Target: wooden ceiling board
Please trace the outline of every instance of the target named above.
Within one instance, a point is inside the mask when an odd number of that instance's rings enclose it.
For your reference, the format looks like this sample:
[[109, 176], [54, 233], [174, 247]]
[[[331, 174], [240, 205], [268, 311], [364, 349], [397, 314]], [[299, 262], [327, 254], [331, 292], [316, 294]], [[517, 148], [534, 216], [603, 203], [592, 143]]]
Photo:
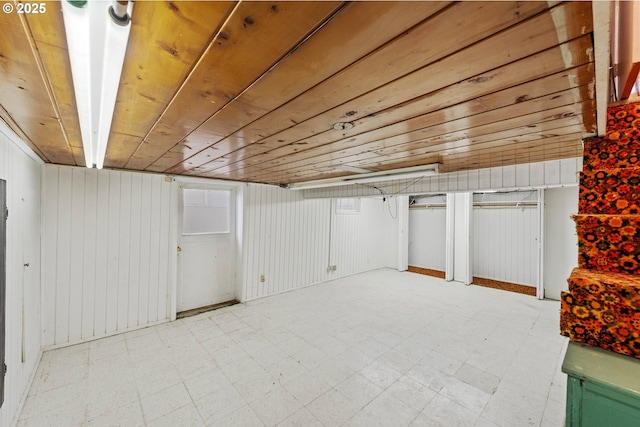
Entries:
[[[273, 115], [256, 122], [267, 113], [285, 104], [360, 59], [445, 7], [449, 3], [427, 2], [416, 3], [412, 14], [406, 14], [406, 4], [394, 2], [355, 2], [347, 5], [299, 46], [237, 98], [209, 119], [197, 132], [211, 137], [207, 144], [202, 146], [193, 145], [188, 136], [185, 141], [188, 151], [181, 146], [176, 147], [166, 154], [150, 169], [178, 173], [182, 171], [179, 163], [215, 143], [216, 154], [221, 155], [221, 150], [234, 151], [260, 136], [252, 136], [244, 126], [251, 124], [258, 134], [264, 132]], [[226, 141], [219, 141], [239, 131]], [[187, 163], [195, 166], [194, 159]], [[292, 123], [287, 119], [286, 127]], [[383, 27], [378, 22], [385, 22]], [[245, 120], [238, 121], [239, 116]]]
[[[566, 73], [566, 80], [564, 74], [560, 74], [560, 79], [566, 81], [567, 88], [571, 86], [572, 82], [581, 81], [571, 70], [565, 70], [566, 66], [573, 68], [582, 65], [591, 63], [593, 59], [590, 49], [591, 41], [589, 34], [570, 41], [562, 47], [555, 47], [491, 71], [492, 78], [474, 78], [457, 83], [445, 90], [441, 90], [423, 98], [428, 103], [433, 96], [436, 100], [433, 110], [441, 108], [448, 103], [463, 102], [470, 99], [529, 82], [529, 81], [543, 78], [550, 74]], [[251, 155], [261, 154], [261, 152], [248, 152], [253, 146], [246, 148], [236, 158], [249, 159]], [[564, 60], [563, 53], [568, 51], [573, 53], [569, 62]], [[505, 105], [513, 101], [508, 96], [505, 100]], [[298, 148], [312, 148], [307, 144]], [[226, 165], [216, 162], [216, 166], [221, 167]], [[233, 159], [232, 155], [226, 155], [226, 159]], [[343, 131], [333, 131], [339, 134]], [[260, 160], [266, 156], [259, 156]]]
[[0, 18], [0, 26], [3, 30], [3, 35], [0, 39], [0, 104], [9, 117], [5, 118], [8, 126], [29, 137], [24, 141], [28, 144], [34, 144], [39, 148], [35, 151], [43, 154], [44, 160], [58, 163], [75, 165], [74, 159], [53, 105], [48, 81], [27, 23], [23, 14], [11, 13], [1, 13]]
[[[370, 92], [354, 100], [272, 136], [261, 140], [259, 144], [255, 144], [243, 149], [242, 158], [254, 155], [301, 140], [306, 136], [328, 129], [333, 122], [345, 120], [344, 111], [355, 111], [354, 119], [371, 114], [383, 109], [388, 108], [415, 97], [415, 88], [420, 87], [422, 91], [428, 93], [480, 74], [497, 65], [505, 65], [543, 50], [551, 48], [559, 43], [555, 30], [557, 24], [552, 21], [550, 12], [537, 16], [515, 27], [508, 29], [444, 59]], [[575, 38], [590, 30], [588, 18], [581, 27], [574, 25], [563, 27], [561, 42]], [[577, 3], [557, 6], [567, 12], [580, 17], [583, 8]], [[511, 52], [502, 48], [510, 43], [519, 46], [517, 52]], [[491, 80], [492, 76], [479, 76], [475, 82], [482, 83]], [[553, 58], [554, 63], [558, 63], [558, 58]], [[461, 63], [469, 64], [460, 68]]]
[[[203, 53], [211, 42], [216, 33], [235, 6], [235, 2], [158, 2], [144, 1], [135, 3], [132, 14], [132, 26], [119, 89], [111, 132], [105, 163], [107, 167], [124, 167], [147, 134], [162, 116], [164, 112]], [[122, 148], [118, 147], [121, 141], [127, 141], [127, 147]]]
[[[317, 148], [284, 155], [280, 151], [286, 148], [273, 150], [267, 153], [244, 160], [244, 165], [258, 165], [263, 168], [299, 166], [305, 166], [312, 157], [315, 165], [321, 162], [380, 149], [391, 144], [389, 138], [410, 134], [418, 130], [435, 127], [441, 131], [448, 129], [465, 129], [482, 124], [486, 124], [524, 115], [532, 111], [544, 111], [556, 106], [570, 106], [583, 100], [582, 86], [560, 92], [553, 92], [549, 95], [541, 96], [532, 90], [527, 90], [528, 99], [509, 96], [516, 103], [491, 109], [494, 97], [504, 101], [507, 90], [515, 94], [524, 92], [521, 88], [516, 87], [484, 97], [483, 102], [473, 100], [387, 126], [343, 140], [322, 145]], [[563, 77], [562, 87], [566, 86], [567, 78]], [[554, 89], [548, 85], [540, 88]], [[554, 82], [548, 78], [549, 83]]]
[[50, 1], [41, 3], [46, 7], [46, 13], [38, 14], [24, 14], [33, 38], [51, 89], [52, 102], [59, 118], [62, 123], [62, 129], [70, 147], [75, 164], [79, 166], [85, 166], [84, 152], [83, 148], [74, 90], [65, 34], [66, 33], [54, 30], [63, 27], [62, 9], [59, 2]]
[[[336, 121], [353, 120], [367, 115], [385, 107], [374, 97], [381, 93], [393, 93], [397, 95], [387, 101], [387, 107], [416, 96], [415, 89], [417, 79], [421, 90], [425, 91], [425, 67], [430, 64], [438, 65], [437, 61], [459, 50], [461, 46], [472, 44], [543, 9], [542, 4], [530, 2], [523, 4], [524, 10], [505, 3], [462, 2], [450, 7], [423, 22], [310, 90], [242, 130], [242, 139], [245, 144], [259, 142], [258, 152], [292, 143], [306, 136], [330, 128]], [[400, 89], [401, 84], [386, 85], [421, 69], [424, 73]], [[230, 151], [224, 142], [216, 144], [216, 154], [223, 155]], [[479, 15], [493, 16], [491, 20], [477, 21], [475, 25], [471, 25]], [[191, 164], [198, 165], [202, 164], [197, 155], [189, 160]], [[208, 160], [211, 153], [202, 152], [201, 160]], [[231, 147], [238, 146], [231, 141]]]
[[310, 34], [321, 23], [335, 12], [342, 3], [326, 2], [242, 2], [235, 9], [188, 78], [178, 94], [164, 113], [159, 123], [169, 129], [158, 131], [152, 130], [138, 151], [142, 157], [151, 152], [158, 158], [198, 127], [212, 115], [240, 94]]
[[[379, 161], [385, 160], [380, 155], [388, 154], [377, 151], [354, 151], [344, 150], [331, 154], [327, 154], [323, 156], [318, 156], [314, 158], [313, 168], [335, 168], [337, 165], [346, 164], [350, 166], [361, 167], [364, 165], [369, 165], [368, 159], [376, 159]], [[245, 168], [242, 173], [251, 174], [260, 170], [280, 170], [284, 172], [299, 173], [305, 169], [309, 169], [308, 162], [294, 162], [283, 165], [267, 166], [259, 168]], [[437, 150], [428, 147], [427, 149], [414, 149], [406, 152], [407, 157], [412, 157], [413, 160], [419, 159], [415, 155], [425, 155], [433, 151], [432, 155], [437, 154]], [[403, 152], [400, 148], [396, 152]], [[375, 150], [375, 146], [370, 149]], [[371, 170], [376, 171], [376, 167]]]
[[[354, 174], [339, 167], [347, 165], [378, 171], [438, 162], [444, 172], [580, 156], [580, 139], [596, 133], [591, 2], [342, 2], [204, 2], [135, 2], [132, 26], [105, 163], [106, 167], [281, 184]], [[60, 3], [48, 1], [46, 15], [0, 15], [0, 117], [47, 162], [80, 166], [84, 161]], [[353, 129], [334, 130], [335, 122], [353, 122]]]

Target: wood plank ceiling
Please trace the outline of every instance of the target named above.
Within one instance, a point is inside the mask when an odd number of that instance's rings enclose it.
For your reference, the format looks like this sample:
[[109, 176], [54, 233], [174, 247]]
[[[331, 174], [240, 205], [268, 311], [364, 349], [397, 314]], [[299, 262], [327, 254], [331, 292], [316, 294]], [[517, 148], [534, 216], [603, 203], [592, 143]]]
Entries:
[[[591, 2], [349, 2], [268, 2], [142, 1], [134, 3], [132, 28], [104, 167], [279, 184], [284, 184], [353, 174], [345, 166], [380, 171], [439, 162], [444, 172], [580, 156], [582, 138], [596, 133]], [[84, 160], [61, 11], [59, 2], [46, 2], [46, 13], [34, 15], [7, 13], [0, 14], [0, 116], [46, 162], [69, 165], [83, 165]], [[334, 130], [337, 122], [353, 123], [352, 129]]]

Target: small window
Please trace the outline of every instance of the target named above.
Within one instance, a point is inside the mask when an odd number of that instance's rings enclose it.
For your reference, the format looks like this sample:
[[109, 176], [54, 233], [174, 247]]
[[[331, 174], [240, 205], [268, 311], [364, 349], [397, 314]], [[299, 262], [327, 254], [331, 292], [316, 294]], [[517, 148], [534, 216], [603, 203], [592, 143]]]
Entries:
[[341, 198], [336, 200], [336, 214], [356, 214], [360, 213], [361, 209], [361, 200], [356, 198]]
[[223, 190], [183, 189], [183, 234], [230, 233], [230, 191]]

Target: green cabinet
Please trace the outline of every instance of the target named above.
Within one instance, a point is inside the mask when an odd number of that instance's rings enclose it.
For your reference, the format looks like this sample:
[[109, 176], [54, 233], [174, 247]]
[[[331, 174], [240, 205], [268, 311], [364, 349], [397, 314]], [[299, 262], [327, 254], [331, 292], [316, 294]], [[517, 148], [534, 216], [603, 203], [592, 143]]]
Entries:
[[567, 391], [567, 412], [566, 427], [640, 427], [640, 360], [601, 349], [587, 346], [573, 342], [569, 342], [562, 369], [568, 376]]

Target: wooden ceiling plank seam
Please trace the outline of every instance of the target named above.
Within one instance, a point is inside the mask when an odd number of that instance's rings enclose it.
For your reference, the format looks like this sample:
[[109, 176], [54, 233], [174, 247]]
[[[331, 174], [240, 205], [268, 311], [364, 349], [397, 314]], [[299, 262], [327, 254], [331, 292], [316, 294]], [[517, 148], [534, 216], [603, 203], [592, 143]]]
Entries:
[[43, 83], [41, 71], [38, 67], [31, 44], [30, 35], [26, 32], [25, 27], [19, 14], [13, 13], [0, 15], [0, 26], [4, 31], [3, 36], [0, 40], [1, 62], [0, 72], [3, 76], [0, 80], [0, 94], [3, 98], [0, 102], [4, 102], [3, 109], [8, 116], [6, 120], [8, 124], [15, 123], [14, 129], [27, 136], [27, 140], [38, 147], [36, 151], [44, 154], [43, 160], [65, 164], [73, 164], [73, 158], [63, 144], [57, 144], [62, 139], [57, 118], [51, 104], [51, 100]]
[[[517, 132], [515, 137], [509, 135], [497, 136], [492, 137], [497, 139], [479, 139], [470, 145], [461, 147], [462, 150], [477, 150], [480, 146], [485, 147], [493, 145], [500, 145], [504, 141], [512, 141], [516, 138], [526, 138], [530, 139], [539, 136], [536, 132], [524, 133]], [[375, 159], [387, 161], [400, 158], [410, 158], [414, 160], [425, 158], [431, 158], [439, 152], [433, 152], [422, 154], [417, 151], [410, 151], [402, 151], [381, 157], [370, 157], [370, 159]], [[373, 162], [360, 162], [358, 163], [350, 161], [344, 162], [345, 161], [328, 164], [326, 162], [313, 164], [313, 168], [335, 168], [338, 164], [351, 163], [360, 167], [368, 168]], [[558, 129], [565, 131], [570, 131], [575, 130], [575, 126], [580, 126], [580, 124], [568, 126], [567, 120], [562, 120], [562, 123], [553, 125], [553, 127], [546, 130], [547, 133]], [[293, 171], [300, 172], [309, 168], [294, 168]], [[282, 172], [289, 170], [284, 168], [277, 169]], [[454, 148], [447, 148], [448, 151], [457, 150]], [[273, 171], [274, 169], [263, 169]]]
[[[286, 52], [261, 74], [251, 83], [226, 104], [188, 134], [177, 142], [166, 152], [169, 152], [187, 140], [189, 136], [197, 131], [215, 116], [222, 113], [235, 102], [237, 102], [261, 80], [265, 76], [272, 72], [274, 69], [295, 52], [308, 40], [337, 16], [351, 3], [348, 2], [344, 2], [326, 19], [322, 21], [299, 41], [292, 49]], [[162, 166], [163, 171], [170, 173], [172, 167], [176, 165], [175, 163], [168, 167]], [[208, 146], [214, 145], [216, 141], [215, 141]], [[162, 159], [161, 155], [156, 161]]]
[[[414, 127], [408, 124], [412, 120], [433, 115], [435, 113], [439, 113], [438, 116], [453, 116], [453, 114], [447, 114], [449, 111], [438, 110], [432, 113], [428, 113], [422, 116], [415, 117], [405, 122], [412, 132], [435, 127], [448, 126], [457, 121], [485, 116], [490, 113], [497, 114], [502, 110], [511, 113], [516, 112], [514, 106], [525, 108], [528, 103], [532, 103], [538, 100], [545, 100], [550, 97], [554, 98], [568, 92], [572, 94], [576, 92], [580, 87], [557, 92], [540, 96], [535, 96], [514, 105], [507, 105], [503, 107], [498, 107], [490, 109], [457, 119], [452, 119], [448, 121], [437, 123], [424, 121], [426, 123], [419, 125], [422, 127]], [[335, 152], [339, 144], [343, 140], [318, 146], [311, 149], [298, 151], [294, 154], [281, 155], [270, 152], [265, 154], [276, 156], [277, 160], [284, 159], [286, 163], [275, 162], [270, 165], [268, 160], [263, 162], [268, 166], [272, 166], [286, 164], [290, 164], [295, 161], [299, 161], [295, 155], [300, 153], [302, 159], [308, 159], [313, 157], [314, 161], [318, 162], [318, 155], [323, 155], [325, 151]], [[409, 133], [397, 128], [396, 124], [386, 126], [386, 128], [395, 128], [387, 133], [376, 136], [376, 142], [381, 138], [390, 138]], [[529, 113], [518, 113], [520, 114], [507, 115], [500, 118], [494, 118], [494, 122], [507, 118], [513, 118], [527, 115]], [[467, 129], [480, 125], [475, 122], [467, 125], [469, 127], [461, 127], [460, 130]], [[468, 104], [476, 100], [458, 104], [446, 110], [463, 105]], [[568, 99], [565, 103], [556, 106], [565, 106], [572, 105], [574, 101], [569, 103]], [[367, 134], [378, 133], [380, 128], [373, 131], [367, 133]], [[368, 144], [360, 144], [357, 148], [363, 147]], [[484, 124], [494, 123], [485, 120]], [[549, 107], [539, 111], [551, 109]], [[326, 150], [322, 149], [327, 146]], [[320, 154], [317, 152], [322, 150]]]
[[[418, 138], [413, 142], [403, 142], [397, 145], [383, 148], [376, 151], [381, 154], [389, 152], [401, 151], [413, 145], [419, 145], [423, 148], [430, 148], [429, 144], [444, 144], [455, 141], [457, 142], [466, 139], [481, 138], [485, 136], [516, 129], [526, 128], [531, 129], [535, 132], [538, 125], [542, 125], [560, 120], [578, 118], [581, 122], [581, 117], [573, 113], [568, 106], [562, 106], [553, 109], [535, 112], [525, 116], [517, 117], [483, 125], [472, 128], [450, 132], [426, 138], [420, 137], [419, 132], [416, 132]], [[552, 116], [547, 116], [547, 114], [555, 114]], [[531, 121], [526, 119], [531, 118]], [[589, 101], [584, 102], [593, 103]]]
[[[340, 160], [346, 158], [350, 159], [354, 161], [357, 160], [357, 156], [371, 153], [365, 146], [362, 150], [358, 150], [359, 147], [355, 147], [356, 149], [351, 150], [333, 151], [326, 154], [313, 156], [314, 164], [319, 166]], [[308, 160], [291, 162], [284, 164], [268, 164], [262, 163], [259, 165], [251, 165], [255, 168], [271, 169], [272, 168], [284, 168], [288, 169], [303, 166], [307, 164]], [[398, 147], [402, 150], [404, 145], [409, 145], [406, 143]], [[335, 154], [339, 152], [339, 156]], [[404, 148], [409, 150], [409, 147]], [[250, 168], [245, 168], [246, 170]]]
[[[332, 157], [328, 156], [324, 158], [315, 158], [314, 167], [331, 166], [335, 167], [336, 164], [347, 164], [353, 166], [358, 166], [356, 163], [365, 158], [372, 158], [376, 156], [383, 156], [387, 154], [379, 151], [365, 151], [355, 154], [347, 153], [343, 156], [336, 156]], [[249, 173], [254, 170], [263, 169], [274, 169], [287, 170], [296, 169], [300, 170], [308, 167], [308, 163], [296, 162], [298, 163], [267, 167], [261, 166], [250, 167], [244, 168], [245, 173]], [[426, 147], [419, 147], [421, 140], [411, 141], [411, 144], [404, 144], [396, 148], [397, 152], [404, 152], [408, 155], [413, 155], [417, 152], [423, 153], [422, 152]], [[433, 152], [428, 154], [437, 154], [436, 150], [429, 150]], [[421, 148], [412, 148], [412, 146], [416, 146]], [[470, 135], [470, 139], [475, 136]]]
[[[541, 52], [540, 51], [536, 51], [534, 52], [529, 52], [528, 56], [534, 55], [537, 53]], [[570, 41], [576, 38], [574, 34], [570, 34], [575, 37], [570, 38]], [[344, 109], [344, 104], [343, 104], [339, 106], [339, 108]], [[582, 30], [583, 31], [587, 30], [586, 29], [583, 25]], [[519, 59], [515, 59], [510, 62], [514, 62], [518, 60]], [[385, 86], [389, 86], [390, 85], [386, 85], [382, 88], [386, 88]], [[446, 59], [442, 61], [439, 62], [441, 63], [446, 60]], [[578, 38], [583, 36], [577, 36]], [[448, 57], [447, 59], [451, 58], [452, 57]], [[334, 110], [338, 108], [337, 106]], [[485, 72], [483, 74], [487, 72], [485, 70]], [[415, 71], [414, 73], [411, 74], [415, 74]], [[377, 89], [380, 90], [380, 89], [381, 88]], [[505, 34], [507, 33], [502, 33]], [[391, 88], [387, 89], [388, 90]]]
[[[183, 81], [154, 123], [149, 129], [131, 155], [131, 158], [139, 151], [149, 136], [161, 120], [180, 93], [183, 88], [187, 83], [189, 79], [189, 76], [193, 75], [197, 67], [203, 60], [205, 54], [216, 41], [225, 25], [239, 6], [241, 2], [239, 0], [232, 9], [231, 7], [225, 19], [221, 21], [219, 26], [213, 33], [207, 46], [201, 53], [198, 60], [193, 65], [187, 76]], [[129, 162], [129, 160], [125, 165], [125, 169]]]
[[[282, 108], [293, 100], [308, 93], [310, 91], [326, 82], [353, 65], [374, 54], [387, 46], [394, 41], [410, 32], [412, 29], [421, 25], [454, 4], [454, 2], [439, 2], [445, 4], [442, 8], [431, 14], [409, 28], [402, 31], [400, 34], [393, 37], [375, 48], [345, 67], [337, 70], [332, 74], [297, 94], [296, 97], [286, 100], [274, 108], [271, 112]], [[230, 135], [223, 137], [189, 156], [188, 158], [177, 161], [167, 167], [163, 167], [163, 171], [171, 173], [174, 172], [173, 168], [176, 167], [180, 168], [180, 165], [189, 158], [194, 156], [207, 149], [214, 147], [217, 143], [230, 136]], [[300, 48], [303, 43], [310, 39], [311, 36], [315, 34], [323, 27], [336, 17], [339, 13], [343, 12], [346, 6], [353, 3], [347, 3], [341, 7], [339, 11], [327, 21], [321, 24], [318, 29], [311, 34], [291, 51], [287, 53], [283, 59], [291, 55]], [[268, 113], [262, 115], [247, 123], [232, 133], [237, 133], [250, 126], [264, 117]], [[268, 71], [272, 71], [282, 60]], [[264, 73], [262, 77], [269, 73]], [[207, 124], [203, 122], [203, 127]]]
[[64, 126], [61, 118], [60, 109], [57, 100], [57, 98], [52, 88], [52, 84], [48, 73], [45, 67], [32, 31], [27, 18], [29, 14], [19, 14], [21, 22], [28, 40], [31, 51], [42, 80], [43, 85], [46, 91], [57, 121], [64, 139], [64, 142], [69, 152], [74, 158], [74, 166], [78, 165], [77, 160], [76, 160]]
[[[232, 0], [210, 3], [185, 2], [171, 3], [138, 2], [135, 7], [134, 16], [119, 88], [110, 137], [116, 141], [108, 143], [105, 165], [109, 167], [124, 168], [132, 154], [146, 133], [162, 115], [167, 103], [173, 98], [180, 86], [180, 82], [187, 76], [197, 60], [205, 51], [218, 27], [215, 23], [224, 21], [235, 4]], [[138, 139], [124, 148], [116, 146], [120, 141], [134, 136]], [[132, 109], [128, 108], [131, 104], [136, 106]]]
[[[352, 68], [356, 65], [362, 64], [365, 60], [373, 55], [377, 54], [384, 49], [389, 48], [390, 44], [388, 43], [383, 45], [377, 50], [372, 52], [345, 69], [340, 73], [344, 73], [348, 69]], [[425, 59], [425, 66], [436, 62], [439, 60], [439, 57], [429, 59], [427, 62]], [[433, 17], [432, 15], [419, 24], [413, 27], [414, 29], [419, 26], [424, 25], [424, 23], [431, 20]], [[371, 88], [367, 91], [361, 92], [360, 95], [368, 93], [373, 90], [377, 88]], [[460, 51], [462, 48], [457, 47], [449, 50], [456, 52]], [[518, 23], [519, 21], [514, 22], [510, 22], [507, 28], [508, 28]], [[407, 34], [402, 34], [392, 40], [396, 41]], [[312, 90], [317, 88], [317, 86], [309, 89], [309, 91], [305, 92], [305, 95], [308, 95], [310, 92]], [[444, 13], [444, 11], [450, 9], [444, 8], [440, 13]], [[330, 110], [327, 110], [317, 114], [317, 115], [322, 114]], [[304, 110], [302, 107], [295, 110]], [[487, 37], [484, 36], [479, 38], [482, 39]], [[194, 153], [193, 157], [199, 153]], [[406, 75], [411, 72], [403, 74]], [[539, 10], [537, 13], [541, 13]], [[523, 22], [526, 19], [522, 19]], [[167, 171], [171, 171], [169, 168]], [[335, 106], [331, 108], [332, 110]], [[316, 117], [313, 116], [309, 118]], [[298, 122], [298, 119], [295, 120]], [[291, 127], [293, 126], [289, 126], [289, 128]], [[327, 83], [326, 82], [321, 83]], [[258, 142], [260, 141], [255, 141]]]
[[[512, 68], [530, 68], [526, 64], [530, 62], [533, 64], [540, 62], [544, 64], [551, 60], [544, 60], [540, 59], [553, 55], [557, 49], [557, 46], [547, 50], [530, 56], [520, 61], [508, 64], [502, 67], [505, 75], [510, 75], [508, 70]], [[465, 80], [440, 89], [438, 92], [442, 93], [446, 93], [446, 89], [459, 88], [459, 92], [464, 93], [464, 99], [468, 100], [466, 96], [472, 87], [475, 91], [479, 86], [492, 83], [492, 79], [488, 82], [484, 81], [478, 84], [469, 85], [469, 80]], [[508, 82], [508, 87], [517, 86], [545, 76], [533, 74], [524, 83], [520, 80]], [[586, 47], [589, 44], [585, 42], [587, 36], [586, 35], [579, 39], [573, 40], [566, 42], [574, 46], [581, 39], [583, 43], [575, 48], [582, 52], [583, 50], [582, 46]], [[578, 66], [583, 65], [591, 60], [587, 55], [583, 55], [583, 60], [574, 55], [574, 66]], [[491, 93], [505, 89], [503, 86], [497, 87], [493, 87], [488, 90], [481, 92], [481, 96], [486, 96]], [[552, 70], [546, 76], [559, 73], [566, 72], [566, 68], [561, 70]], [[454, 99], [452, 96], [442, 97], [449, 100]], [[510, 74], [520, 77], [518, 73], [513, 72]], [[525, 65], [519, 66], [520, 62]]]
[[[322, 83], [335, 75], [345, 68], [343, 67], [336, 70], [325, 78], [315, 83], [310, 87], [297, 93], [296, 97], [308, 92], [312, 88]], [[158, 169], [167, 172], [176, 172], [171, 169], [175, 166], [180, 166], [178, 165], [186, 159], [182, 158], [181, 159], [177, 159], [172, 162], [167, 163], [167, 165], [159, 166]], [[243, 124], [239, 129], [235, 129], [232, 133], [240, 131], [263, 117], [267, 112], [261, 112], [257, 117]], [[224, 114], [224, 109], [221, 109], [205, 123], [202, 126], [208, 126], [211, 121], [217, 116]], [[356, 7], [360, 7], [363, 5], [367, 5], [367, 3], [348, 3], [351, 7], [347, 10], [350, 12]], [[272, 108], [276, 110], [291, 101], [293, 98], [288, 98]], [[324, 27], [329, 23], [336, 20], [334, 19], [341, 14], [336, 13], [332, 18], [321, 25]], [[203, 148], [207, 149], [214, 145], [222, 139], [220, 138]], [[364, 56], [369, 55], [379, 49], [381, 47], [378, 46], [369, 52]], [[429, 18], [434, 14], [430, 14], [418, 22], [422, 22]], [[345, 7], [342, 7], [339, 12], [344, 15]], [[270, 76], [266, 72], [257, 82], [261, 80], [266, 76]], [[225, 105], [225, 109], [234, 105], [230, 103]], [[302, 45], [301, 43], [300, 45], [295, 47], [295, 50], [298, 51]], [[415, 24], [408, 28], [412, 28], [418, 24]], [[321, 28], [320, 28], [313, 33], [316, 34]], [[382, 44], [387, 45], [388, 40]], [[403, 29], [403, 33], [407, 31], [407, 29]], [[393, 39], [397, 38], [397, 35], [391, 38]], [[287, 57], [291, 55], [292, 50]], [[273, 71], [280, 71], [276, 69]], [[443, 2], [441, 3], [445, 4], [447, 3]], [[308, 36], [307, 39], [311, 39]], [[225, 138], [229, 136], [228, 134]]]
[[[67, 61], [67, 68], [62, 71], [68, 78], [61, 86], [71, 85], [68, 98], [69, 107], [77, 115], [71, 115], [69, 111], [63, 113], [59, 96], [55, 88], [54, 79], [47, 62], [48, 55], [43, 53], [43, 48], [50, 45], [68, 52], [64, 33], [54, 35], [54, 40], [38, 31], [51, 31], [51, 27], [56, 27], [52, 20], [58, 19], [58, 24], [62, 23], [61, 8], [52, 6], [58, 2], [47, 2], [48, 9], [45, 15], [48, 25], [43, 26], [38, 20], [44, 19], [41, 14], [34, 15], [22, 14], [23, 24], [33, 42], [32, 48], [40, 72], [57, 120], [60, 126], [64, 140], [74, 160], [74, 166], [85, 166], [83, 142], [81, 138], [76, 106], [70, 66]], [[73, 145], [70, 133], [76, 136], [78, 144]]]
[[[477, 150], [484, 149], [496, 151], [511, 143], [533, 144], [537, 141], [544, 141], [553, 138], [557, 138], [565, 140], [563, 135], [572, 134], [581, 134], [581, 124], [574, 124], [572, 125], [561, 125], [558, 127], [547, 130], [547, 136], [534, 133], [483, 141], [478, 141], [470, 146], [460, 147], [460, 151], [454, 151], [455, 147], [446, 150], [451, 152], [440, 153], [446, 163], [447, 157], [455, 154], [470, 155]], [[411, 155], [404, 153], [399, 153], [394, 156], [389, 156], [383, 161], [387, 162], [399, 159], [409, 158], [413, 161], [419, 160], [423, 157], [429, 157], [431, 154], [417, 155], [415, 154]]]
[[[227, 105], [231, 102], [236, 100], [250, 87], [272, 68], [274, 64], [281, 62], [291, 49], [288, 49], [272, 61], [266, 69], [264, 69], [248, 83], [230, 99], [226, 101], [224, 105]], [[345, 6], [345, 2], [333, 2], [335, 6], [331, 11], [312, 27], [293, 44], [292, 48], [299, 46], [302, 40], [306, 40], [310, 33], [314, 32], [325, 23], [327, 19], [331, 19], [337, 13]], [[209, 120], [214, 115], [212, 114], [201, 123], [195, 126], [195, 128], [184, 135], [176, 142], [173, 142], [171, 146], [165, 152], [165, 153], [177, 146], [187, 137]], [[234, 11], [222, 27], [221, 31], [223, 30], [229, 21], [234, 15], [236, 11], [234, 8]], [[191, 75], [185, 80], [185, 84], [188, 84]], [[156, 161], [163, 156], [161, 155], [155, 159]], [[216, 112], [220, 110], [222, 108], [217, 108]], [[151, 170], [147, 165], [146, 169]], [[201, 59], [204, 59], [205, 55], [203, 55]], [[194, 68], [194, 72], [198, 69]]]
[[[468, 111], [476, 104], [481, 104], [483, 109], [466, 116], [460, 116], [470, 118], [501, 109], [543, 100], [547, 97], [573, 90], [588, 85], [579, 79], [569, 79], [570, 83], [583, 84], [573, 89], [554, 90], [560, 88], [553, 85], [558, 81], [554, 78], [559, 74], [565, 74], [565, 71], [553, 75], [499, 91], [427, 113], [421, 116], [413, 117], [405, 122], [411, 130], [415, 130], [414, 126], [409, 124], [410, 122], [426, 120], [423, 127], [434, 126], [438, 124], [429, 122], [427, 118], [433, 116], [434, 120], [439, 120], [438, 116], [448, 116], [461, 117], [457, 114], [458, 110]], [[394, 136], [404, 132], [404, 128], [398, 130], [401, 132], [386, 132], [378, 136], [379, 130], [399, 127], [404, 122], [396, 121], [383, 126], [367, 130], [350, 133], [346, 139], [340, 139], [334, 138], [327, 143], [307, 150], [298, 151], [294, 155], [290, 154], [285, 158], [287, 163], [299, 159], [304, 159], [317, 156], [314, 153], [326, 146], [333, 146], [331, 151], [335, 151], [334, 147], [338, 146], [344, 141], [352, 141], [354, 145], [362, 146], [369, 142], [374, 142], [381, 137]], [[496, 105], [491, 99], [498, 96], [515, 100], [514, 104]], [[539, 95], [524, 87], [533, 85], [540, 86], [545, 89], [548, 87], [552, 90]], [[359, 123], [355, 123], [355, 129], [360, 129]], [[589, 96], [593, 95], [590, 90], [585, 91]], [[380, 121], [380, 114], [376, 119], [376, 125]], [[583, 68], [589, 65], [583, 65], [575, 68]], [[375, 132], [376, 136], [367, 137]], [[566, 82], [564, 75], [561, 79]], [[364, 141], [358, 143], [363, 137]], [[489, 107], [484, 105], [489, 102]], [[507, 95], [513, 91], [513, 95]], [[543, 80], [547, 84], [542, 84]]]

